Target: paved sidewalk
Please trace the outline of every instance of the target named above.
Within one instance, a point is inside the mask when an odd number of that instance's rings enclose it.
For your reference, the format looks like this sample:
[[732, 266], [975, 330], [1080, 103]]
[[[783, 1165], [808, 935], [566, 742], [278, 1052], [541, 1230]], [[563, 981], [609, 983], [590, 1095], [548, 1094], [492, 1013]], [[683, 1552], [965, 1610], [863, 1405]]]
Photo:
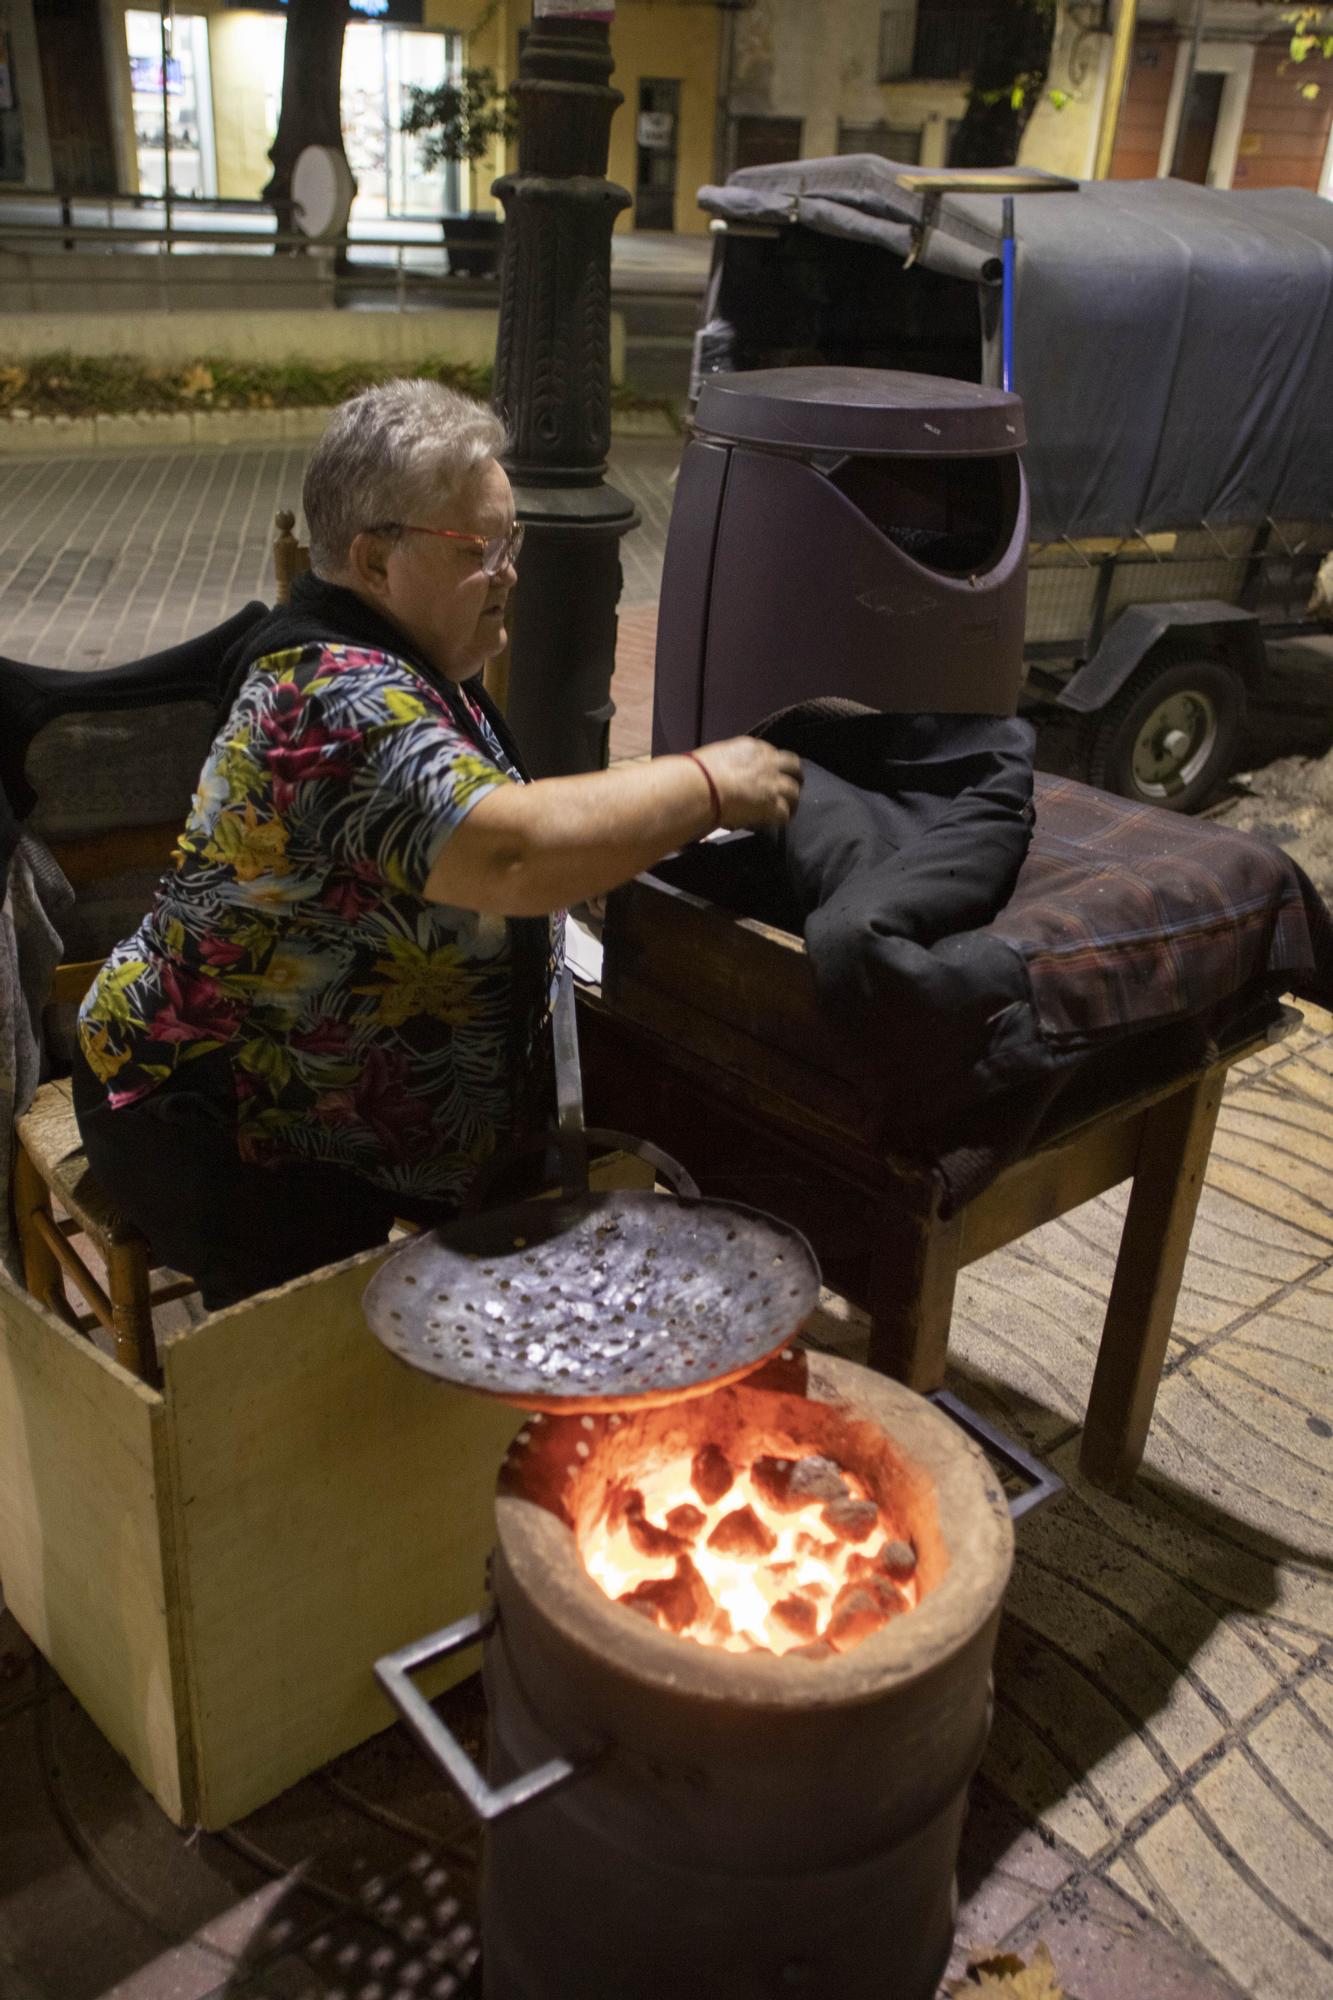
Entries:
[[[9, 657], [76, 670], [118, 664], [208, 629], [252, 598], [270, 596], [274, 512], [283, 506], [298, 511], [307, 445], [0, 460], [0, 648]], [[626, 668], [615, 694], [626, 710], [612, 730], [615, 755], [639, 755], [648, 749], [652, 648], [673, 473], [681, 449], [675, 440], [616, 440], [609, 477], [634, 502], [643, 523], [623, 541], [622, 639]]]
[[[1297, 1036], [1239, 1067], [1228, 1087], [1145, 1464], [1132, 1504], [1111, 1501], [1077, 1478], [1077, 1441], [1124, 1202], [1113, 1192], [969, 1268], [960, 1281], [952, 1350], [953, 1387], [1052, 1462], [1070, 1483], [1062, 1501], [1024, 1525], [996, 1663], [996, 1720], [964, 1841], [960, 1946], [1048, 1942], [1070, 2000], [1317, 2000], [1333, 1990], [1333, 1532], [1333, 1019], [1313, 1013]], [[221, 1835], [184, 1836], [172, 1830], [15, 1627], [0, 1614], [0, 2000], [444, 2000], [473, 1990], [476, 1841], [462, 1810], [396, 1727]], [[0, 463], [0, 640], [6, 652], [60, 666], [106, 665], [205, 627], [267, 587], [272, 512], [299, 495], [301, 450]], [[619, 443], [611, 475], [638, 503], [646, 525], [626, 542], [614, 748], [623, 756], [647, 749], [652, 639], [674, 445]], [[827, 1297], [812, 1337], [857, 1354], [865, 1329], [840, 1301]], [[483, 1726], [474, 1685], [447, 1697], [452, 1719], [475, 1739]]]
[[[1239, 1066], [1228, 1089], [1143, 1472], [1131, 1502], [1115, 1502], [1079, 1481], [1075, 1452], [1123, 1203], [1113, 1192], [970, 1268], [961, 1279], [950, 1386], [1053, 1463], [1070, 1484], [1062, 1500], [1023, 1525], [997, 1653], [995, 1724], [964, 1835], [957, 1972], [970, 1948], [1029, 1951], [1044, 1937], [1069, 2000], [1314, 2000], [1333, 1989], [1332, 1837], [1333, 1621], [1328, 1340], [1333, 1320], [1333, 1019], [1317, 1014], [1293, 1039]], [[0, 2000], [448, 2000], [474, 1991], [476, 1836], [461, 1807], [397, 1725], [220, 1835], [174, 1831], [12, 1623], [0, 1615]], [[810, 1329], [814, 1341], [856, 1355], [865, 1343], [859, 1317], [830, 1295]], [[475, 1681], [443, 1700], [452, 1723], [475, 1746], [485, 1728]]]

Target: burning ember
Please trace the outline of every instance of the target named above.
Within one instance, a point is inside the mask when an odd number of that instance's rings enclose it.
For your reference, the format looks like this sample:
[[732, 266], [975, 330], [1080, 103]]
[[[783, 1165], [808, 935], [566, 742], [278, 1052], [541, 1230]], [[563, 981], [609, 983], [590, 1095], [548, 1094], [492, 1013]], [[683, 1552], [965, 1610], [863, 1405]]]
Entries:
[[734, 1465], [718, 1445], [706, 1442], [691, 1457], [682, 1455], [610, 1485], [598, 1521], [583, 1538], [581, 1552], [586, 1569], [608, 1596], [683, 1637], [734, 1652], [766, 1651], [815, 1659], [846, 1651], [918, 1602], [915, 1549], [895, 1531], [861, 1481], [826, 1456], [757, 1456], [747, 1466]]

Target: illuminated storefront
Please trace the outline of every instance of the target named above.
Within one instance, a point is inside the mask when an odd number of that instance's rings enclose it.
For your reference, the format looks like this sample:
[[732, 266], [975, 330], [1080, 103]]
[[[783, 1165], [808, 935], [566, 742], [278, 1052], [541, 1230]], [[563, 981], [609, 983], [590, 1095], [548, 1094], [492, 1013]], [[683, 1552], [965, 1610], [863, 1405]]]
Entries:
[[169, 142], [172, 193], [182, 198], [217, 194], [207, 22], [200, 14], [176, 14], [173, 20], [164, 90], [162, 17], [156, 12], [132, 10], [125, 17], [131, 84], [131, 96], [139, 190], [147, 195], [164, 193], [164, 110]]
[[[181, 199], [203, 196], [257, 198], [269, 171], [268, 155], [281, 99], [285, 36], [285, 0], [227, 4], [172, 18], [163, 92], [163, 28], [160, 13], [136, 9], [125, 12], [135, 173], [140, 193], [163, 193], [163, 113], [167, 111], [172, 195]], [[347, 156], [358, 184], [354, 221], [434, 218], [459, 205], [459, 169], [450, 165], [422, 171], [417, 143], [400, 132], [410, 85], [433, 86], [462, 71], [462, 36], [422, 26], [422, 0], [350, 0], [341, 77], [342, 125]]]

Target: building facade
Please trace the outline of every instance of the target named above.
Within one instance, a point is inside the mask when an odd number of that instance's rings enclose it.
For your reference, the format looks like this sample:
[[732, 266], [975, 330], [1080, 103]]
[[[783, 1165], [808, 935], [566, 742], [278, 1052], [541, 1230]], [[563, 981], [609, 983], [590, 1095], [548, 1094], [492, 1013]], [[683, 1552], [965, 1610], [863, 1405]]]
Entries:
[[[167, 20], [151, 0], [0, 0], [0, 186], [161, 196], [168, 171], [175, 200], [257, 201], [271, 171], [268, 158], [281, 98], [287, 0], [180, 0]], [[400, 132], [410, 86], [439, 84], [469, 65], [493, 67], [502, 83], [514, 77], [531, 1], [348, 0], [341, 92], [344, 144], [359, 187], [353, 216], [359, 221], [419, 221], [457, 208], [491, 208], [490, 182], [507, 164], [502, 143], [481, 165], [421, 167], [417, 143]], [[626, 98], [613, 123], [610, 172], [634, 197], [620, 227], [701, 232], [706, 226], [693, 194], [714, 172], [720, 8], [713, 0], [622, 0], [614, 27], [615, 82]]]
[[[696, 189], [740, 166], [861, 151], [933, 167], [945, 163], [992, 0], [695, 0], [619, 0], [612, 35], [616, 84], [626, 99], [611, 125], [610, 173], [633, 197], [617, 228], [703, 233]], [[286, 0], [182, 0], [168, 19], [148, 0], [0, 0], [0, 186], [161, 195], [168, 161], [173, 197], [257, 201], [267, 178], [282, 83]], [[1114, 178], [1142, 178], [1168, 172], [1222, 186], [1296, 185], [1328, 193], [1333, 187], [1333, 63], [1291, 63], [1289, 7], [1280, 0], [1206, 0], [1202, 41], [1191, 61], [1195, 0], [1142, 0], [1111, 170]], [[520, 0], [350, 0], [341, 80], [344, 142], [358, 185], [355, 220], [391, 224], [493, 205], [489, 185], [506, 164], [503, 145], [475, 169], [445, 165], [428, 172], [400, 127], [410, 85], [439, 83], [468, 64], [492, 66], [503, 83], [514, 78], [532, 4]], [[1080, 177], [1091, 175], [1105, 119], [1116, 0], [1060, 0], [1048, 89], [1025, 130], [1019, 161]]]
[[[866, 151], [929, 167], [945, 165], [954, 128], [965, 110], [970, 72], [993, 0], [821, 0], [755, 0], [732, 15], [722, 59], [726, 167]], [[1220, 186], [1292, 185], [1330, 191], [1329, 132], [1333, 117], [1333, 64], [1290, 62], [1291, 8], [1277, 0], [1205, 0], [1203, 38], [1191, 73], [1195, 0], [1142, 0], [1112, 169], [1113, 178], [1150, 178], [1169, 171]], [[1084, 178], [1091, 176], [1104, 120], [1114, 112], [1107, 97], [1117, 0], [1060, 0], [1047, 91], [1024, 132], [1019, 163]], [[1301, 94], [1308, 82], [1321, 85], [1312, 102]]]
[[[1191, 64], [1191, 21], [1187, 7], [1170, 8], [1150, 1], [1141, 8], [1111, 171], [1112, 178], [1148, 178], [1167, 173], [1224, 188], [1295, 186], [1333, 196], [1333, 63], [1291, 61], [1291, 9], [1269, 5], [1210, 4], [1205, 13], [1204, 34]], [[1313, 100], [1302, 95], [1307, 85], [1318, 86]]]

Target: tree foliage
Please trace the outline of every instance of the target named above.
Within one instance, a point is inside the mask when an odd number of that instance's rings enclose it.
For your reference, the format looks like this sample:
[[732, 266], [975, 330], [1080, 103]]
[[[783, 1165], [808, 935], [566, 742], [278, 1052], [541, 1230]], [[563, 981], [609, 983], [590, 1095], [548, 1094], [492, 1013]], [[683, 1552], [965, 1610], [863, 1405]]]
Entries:
[[[1289, 45], [1289, 62], [1299, 64], [1312, 60], [1333, 61], [1333, 34], [1328, 32], [1329, 24], [1327, 11], [1323, 6], [1301, 7], [1282, 17], [1292, 29]], [[1320, 84], [1310, 76], [1299, 84], [1300, 95], [1309, 102], [1320, 96]]]
[[988, 167], [1014, 164], [1027, 125], [1047, 86], [1056, 23], [1057, 0], [1001, 0], [988, 17], [965, 110], [950, 146], [947, 164], [952, 167]]
[[400, 129], [419, 139], [422, 165], [427, 170], [442, 162], [473, 163], [484, 157], [495, 139], [511, 140], [518, 131], [517, 107], [512, 87], [500, 89], [493, 68], [464, 68], [458, 81], [429, 88], [409, 86], [409, 108]]

